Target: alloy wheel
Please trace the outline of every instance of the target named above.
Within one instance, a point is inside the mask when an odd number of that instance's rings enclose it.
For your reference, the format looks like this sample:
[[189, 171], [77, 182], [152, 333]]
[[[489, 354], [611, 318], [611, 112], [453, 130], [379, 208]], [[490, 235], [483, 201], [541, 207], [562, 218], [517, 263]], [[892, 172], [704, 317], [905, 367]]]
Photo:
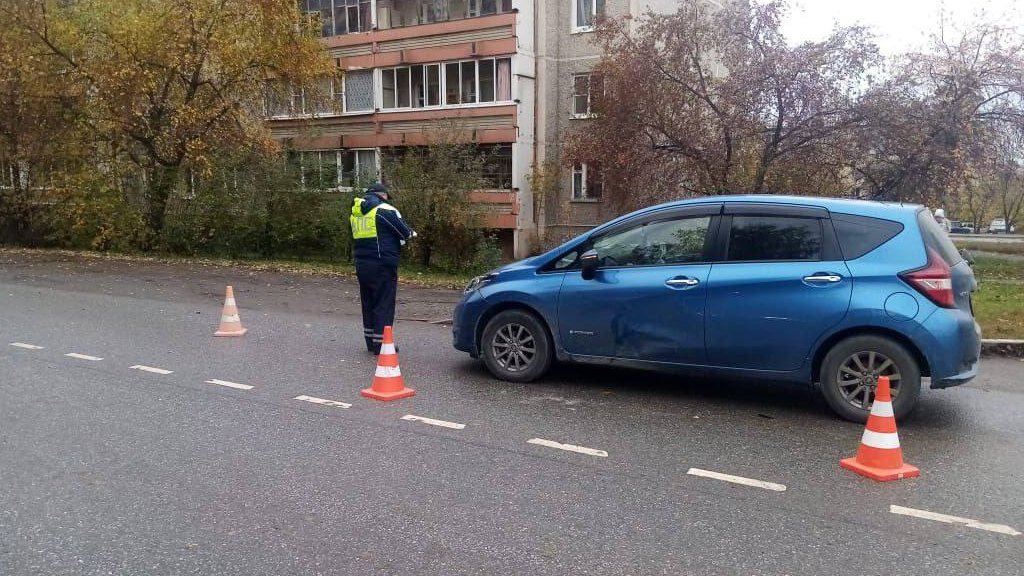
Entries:
[[879, 376], [887, 376], [890, 381], [891, 394], [894, 400], [899, 395], [901, 373], [893, 360], [885, 355], [875, 351], [862, 351], [853, 354], [846, 358], [839, 366], [836, 380], [838, 384], [839, 391], [846, 402], [859, 409], [869, 410], [873, 401]]
[[521, 372], [530, 366], [537, 354], [536, 341], [533, 335], [527, 328], [520, 324], [510, 323], [501, 327], [494, 335], [491, 342], [491, 350], [495, 361], [504, 369], [510, 372]]

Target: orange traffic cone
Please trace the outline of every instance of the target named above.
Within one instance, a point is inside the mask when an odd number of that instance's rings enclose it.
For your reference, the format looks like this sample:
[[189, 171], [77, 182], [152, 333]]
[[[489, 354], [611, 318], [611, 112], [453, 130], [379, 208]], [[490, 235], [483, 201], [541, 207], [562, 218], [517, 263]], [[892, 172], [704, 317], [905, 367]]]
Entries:
[[920, 476], [919, 468], [904, 463], [900, 446], [892, 404], [889, 377], [883, 376], [878, 379], [874, 400], [856, 457], [848, 458], [839, 461], [842, 467], [877, 481], [887, 481]]
[[392, 327], [388, 326], [384, 328], [383, 342], [379, 356], [372, 387], [361, 391], [362, 395], [369, 398], [385, 401], [395, 400], [415, 395], [415, 390], [405, 387], [404, 380], [400, 371], [398, 358], [394, 343]]
[[233, 286], [226, 286], [226, 292], [225, 301], [219, 328], [214, 335], [217, 336], [243, 336], [248, 330], [242, 327], [233, 293]]

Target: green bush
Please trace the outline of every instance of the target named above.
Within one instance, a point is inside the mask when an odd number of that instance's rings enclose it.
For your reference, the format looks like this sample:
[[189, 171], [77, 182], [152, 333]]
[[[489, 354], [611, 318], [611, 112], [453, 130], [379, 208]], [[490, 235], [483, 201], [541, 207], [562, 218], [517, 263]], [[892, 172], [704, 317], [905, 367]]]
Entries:
[[485, 236], [477, 243], [471, 265], [467, 271], [477, 274], [487, 272], [501, 265], [503, 260], [503, 256], [500, 243], [496, 237], [492, 236]]
[[123, 192], [96, 178], [88, 178], [63, 183], [41, 194], [47, 207], [42, 218], [49, 231], [48, 239], [59, 246], [76, 249], [127, 252], [137, 251], [149, 245], [151, 235], [140, 212], [129, 204]]
[[[155, 250], [182, 255], [256, 259], [269, 258], [351, 262], [353, 245], [349, 221], [354, 192], [303, 189], [296, 169], [276, 159], [227, 157], [201, 177], [184, 173], [182, 182], [168, 199], [161, 232], [156, 235], [147, 227], [144, 180], [132, 176], [130, 167], [117, 173], [98, 171], [66, 177], [64, 182], [38, 194], [33, 200], [42, 209], [43, 218], [32, 221], [32, 233], [48, 230], [48, 242], [65, 248], [129, 252]], [[410, 243], [404, 259], [408, 264], [428, 262], [431, 269], [458, 274], [490, 270], [502, 262], [499, 242], [480, 228], [477, 207], [469, 200], [469, 192], [478, 181], [462, 163], [477, 161], [465, 159], [461, 148], [433, 148], [431, 154], [411, 155], [403, 165], [401, 189], [396, 203], [412, 226], [422, 235]], [[11, 233], [14, 242], [30, 236]], [[450, 154], [442, 163], [443, 151]]]

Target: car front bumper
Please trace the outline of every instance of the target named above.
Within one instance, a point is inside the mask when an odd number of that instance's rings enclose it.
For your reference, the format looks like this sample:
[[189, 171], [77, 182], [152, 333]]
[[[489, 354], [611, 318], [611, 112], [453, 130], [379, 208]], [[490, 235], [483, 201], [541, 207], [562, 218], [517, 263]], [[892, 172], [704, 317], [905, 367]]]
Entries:
[[464, 296], [456, 306], [453, 317], [452, 331], [454, 348], [467, 353], [474, 358], [479, 357], [479, 350], [476, 336], [479, 320], [488, 305], [478, 291], [474, 290]]

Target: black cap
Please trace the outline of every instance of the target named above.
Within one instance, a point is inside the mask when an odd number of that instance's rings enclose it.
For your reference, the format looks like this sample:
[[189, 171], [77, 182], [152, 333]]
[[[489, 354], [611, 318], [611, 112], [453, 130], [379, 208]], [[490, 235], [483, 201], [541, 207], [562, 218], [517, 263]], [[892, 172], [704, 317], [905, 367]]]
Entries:
[[386, 194], [390, 197], [394, 196], [387, 186], [383, 184], [378, 182], [370, 186], [366, 191], [367, 194]]

